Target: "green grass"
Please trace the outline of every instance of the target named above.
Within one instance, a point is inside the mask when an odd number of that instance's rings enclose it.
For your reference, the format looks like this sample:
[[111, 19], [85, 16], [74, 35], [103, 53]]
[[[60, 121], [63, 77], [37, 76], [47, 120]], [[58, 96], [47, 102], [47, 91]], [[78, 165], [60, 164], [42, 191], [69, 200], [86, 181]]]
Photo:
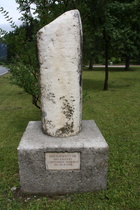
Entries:
[[[103, 91], [104, 73], [103, 69], [98, 68], [93, 71], [83, 71], [83, 120], [94, 119], [109, 145], [109, 158], [108, 181], [108, 186], [107, 190], [90, 193], [86, 193], [52, 197], [43, 195], [43, 196], [35, 195], [37, 196], [21, 195], [19, 188], [18, 161], [16, 149], [20, 141], [22, 135], [29, 121], [40, 120], [40, 111], [31, 104], [31, 97], [15, 86], [11, 86], [6, 76], [0, 76], [0, 131], [1, 129], [0, 138], [0, 209], [13, 209], [21, 209], [40, 210], [44, 209], [55, 210], [90, 210], [94, 209], [117, 210], [136, 210], [140, 208], [139, 195], [139, 173], [139, 161], [140, 117], [140, 68], [132, 68], [130, 71], [126, 72], [121, 69], [110, 69], [109, 80], [109, 91]], [[15, 186], [17, 190], [13, 192], [10, 189]]]

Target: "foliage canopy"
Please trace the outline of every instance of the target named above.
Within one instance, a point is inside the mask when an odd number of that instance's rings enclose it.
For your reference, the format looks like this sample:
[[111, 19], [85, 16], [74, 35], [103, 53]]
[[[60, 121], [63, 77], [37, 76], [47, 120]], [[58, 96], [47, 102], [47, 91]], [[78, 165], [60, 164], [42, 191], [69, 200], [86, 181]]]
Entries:
[[10, 69], [12, 74], [11, 78], [14, 83], [23, 88], [27, 92], [33, 96], [33, 103], [38, 107], [39, 98], [38, 71], [37, 53], [36, 44], [36, 34], [39, 29], [50, 22], [63, 13], [71, 9], [77, 9], [80, 11], [83, 25], [84, 38], [83, 53], [83, 58], [84, 62], [90, 61], [92, 69], [92, 62], [100, 62], [102, 57], [105, 59], [101, 61], [105, 64], [105, 77], [104, 90], [108, 90], [108, 62], [111, 57], [125, 57], [126, 61], [126, 68], [127, 70], [131, 59], [140, 55], [140, 14], [140, 2], [137, 0], [127, 0], [123, 1], [119, 0], [114, 1], [108, 0], [56, 0], [16, 0], [19, 6], [18, 8], [22, 15], [21, 19], [24, 25], [17, 27], [9, 16], [9, 13], [1, 7], [0, 10], [14, 29], [14, 31], [7, 33], [1, 30], [1, 34], [5, 34], [4, 39], [2, 36], [1, 41], [6, 43], [8, 46], [8, 60], [10, 63]]

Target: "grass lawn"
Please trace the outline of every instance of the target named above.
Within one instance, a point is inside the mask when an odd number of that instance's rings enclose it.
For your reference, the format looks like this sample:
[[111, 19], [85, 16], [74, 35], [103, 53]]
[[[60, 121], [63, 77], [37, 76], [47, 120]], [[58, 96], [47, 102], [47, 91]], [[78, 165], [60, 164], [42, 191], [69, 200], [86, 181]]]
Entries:
[[[140, 207], [139, 194], [139, 188], [140, 184], [139, 177], [140, 172], [139, 167], [139, 154], [140, 144], [139, 146], [140, 135], [140, 68], [132, 68], [127, 72], [119, 68], [114, 69], [110, 69], [109, 78], [109, 91], [103, 91], [104, 73], [103, 68], [98, 68], [93, 71], [83, 71], [83, 119], [85, 120], [94, 119], [109, 145], [109, 158], [108, 181], [108, 186], [107, 190], [97, 192], [58, 196], [22, 195], [19, 189], [19, 179], [18, 170], [17, 147], [24, 131], [29, 121], [33, 121], [40, 120], [40, 111], [31, 104], [31, 97], [25, 93], [19, 88], [9, 84], [8, 75], [0, 76], [0, 150], [0, 209], [5, 210], [23, 209], [38, 210], [46, 209], [53, 210], [91, 210], [95, 209], [112, 210], [138, 210]], [[12, 191], [13, 187], [16, 187], [16, 191]]]

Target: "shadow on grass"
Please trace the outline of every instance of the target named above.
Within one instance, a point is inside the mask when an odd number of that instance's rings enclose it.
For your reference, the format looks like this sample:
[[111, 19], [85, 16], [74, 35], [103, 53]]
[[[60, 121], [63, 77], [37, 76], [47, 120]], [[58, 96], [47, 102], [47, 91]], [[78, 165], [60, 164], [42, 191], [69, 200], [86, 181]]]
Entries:
[[99, 80], [87, 79], [83, 79], [83, 90], [87, 90], [85, 91], [92, 90], [103, 90], [103, 81]]
[[[130, 79], [126, 78], [126, 80], [122, 81], [123, 80], [119, 80], [109, 81], [108, 90], [109, 91], [113, 89], [115, 90], [119, 89], [123, 89], [134, 86], [136, 83], [140, 81], [139, 79], [132, 79], [134, 78]], [[103, 91], [104, 83], [104, 81], [89, 79], [83, 79], [83, 90], [85, 91], [89, 91], [93, 90], [94, 92], [96, 91], [100, 92], [98, 91]]]
[[[126, 72], [137, 71], [138, 69], [138, 67], [132, 67], [128, 69], [130, 70], [125, 70], [124, 67], [120, 68], [116, 67], [111, 68], [110, 66], [109, 68], [109, 72], [124, 72], [128, 73]], [[90, 70], [87, 68], [83, 68], [83, 71], [91, 72], [94, 71], [105, 71], [105, 67], [96, 67], [94, 68], [92, 69], [94, 70]]]

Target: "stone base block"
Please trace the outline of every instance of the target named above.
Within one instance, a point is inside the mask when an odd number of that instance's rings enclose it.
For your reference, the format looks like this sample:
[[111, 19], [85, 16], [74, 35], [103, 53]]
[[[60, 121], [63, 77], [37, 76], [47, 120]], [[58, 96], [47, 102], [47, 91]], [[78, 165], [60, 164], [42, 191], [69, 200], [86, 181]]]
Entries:
[[75, 136], [63, 138], [57, 138], [48, 136], [43, 134], [40, 121], [30, 121], [18, 147], [18, 159], [19, 163], [20, 183], [22, 192], [35, 194], [40, 193], [49, 194], [47, 195], [56, 194], [63, 194], [81, 192], [89, 192], [106, 189], [107, 183], [108, 152], [108, 146], [105, 140], [99, 130], [94, 121], [91, 120], [87, 121], [82, 121], [82, 131]]

